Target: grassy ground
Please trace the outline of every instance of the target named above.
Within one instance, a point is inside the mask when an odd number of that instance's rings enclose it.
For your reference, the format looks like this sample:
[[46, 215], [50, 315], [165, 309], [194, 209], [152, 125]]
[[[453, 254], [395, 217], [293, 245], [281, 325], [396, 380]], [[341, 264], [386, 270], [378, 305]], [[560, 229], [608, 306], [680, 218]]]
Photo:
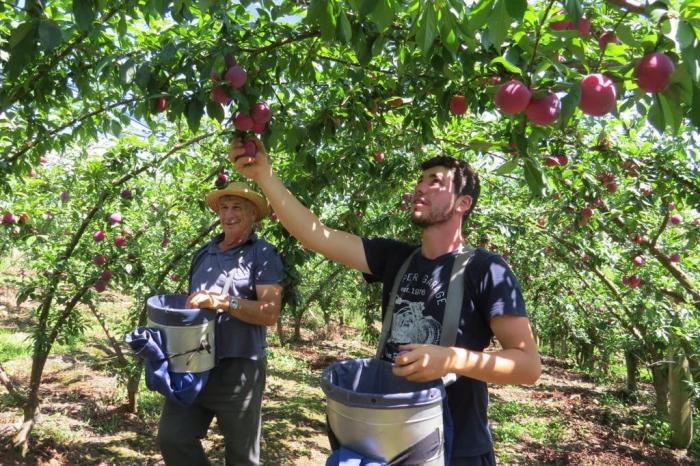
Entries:
[[[649, 386], [644, 386], [636, 403], [626, 403], [616, 395], [616, 386], [597, 384], [558, 361], [546, 358], [545, 372], [540, 382], [534, 387], [492, 386], [490, 411], [498, 461], [502, 465], [700, 465], [698, 441], [693, 444], [690, 456], [664, 447], [669, 432], [668, 425], [655, 419], [648, 407], [653, 405]], [[0, 464], [73, 465], [154, 465], [163, 463], [154, 443], [161, 397], [142, 388], [137, 417], [123, 410], [125, 392], [108, 364], [109, 355], [101, 329], [87, 311], [88, 329], [83, 337], [57, 346], [47, 364], [41, 390], [41, 416], [33, 434], [29, 458], [19, 459], [8, 447], [9, 436], [21, 421], [21, 410], [0, 386]], [[273, 335], [269, 355], [269, 373], [263, 409], [264, 420], [262, 453], [263, 465], [323, 465], [330, 451], [325, 434], [325, 400], [319, 385], [320, 372], [333, 361], [371, 355], [371, 348], [364, 345], [355, 329], [347, 327], [326, 338], [307, 336], [306, 343], [280, 346]], [[29, 339], [31, 304], [18, 308], [14, 304], [14, 290], [7, 286], [0, 290], [0, 363], [19, 384], [26, 384], [31, 364], [31, 347]], [[101, 309], [114, 327], [128, 304], [120, 296], [107, 294]], [[223, 442], [213, 425], [205, 444], [214, 464], [223, 464]]]

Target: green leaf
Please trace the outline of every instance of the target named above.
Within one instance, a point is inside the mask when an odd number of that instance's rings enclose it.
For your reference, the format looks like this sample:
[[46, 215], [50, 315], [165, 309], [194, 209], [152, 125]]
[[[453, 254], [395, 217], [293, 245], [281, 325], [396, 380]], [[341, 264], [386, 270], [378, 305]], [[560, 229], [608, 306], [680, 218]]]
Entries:
[[627, 45], [631, 47], [640, 47], [641, 43], [637, 39], [634, 32], [632, 31], [631, 27], [625, 24], [620, 24], [616, 30], [616, 34], [622, 43]]
[[144, 91], [146, 91], [148, 87], [151, 78], [151, 74], [150, 67], [148, 63], [143, 63], [138, 69], [138, 71], [136, 72], [134, 81], [137, 86]]
[[668, 18], [661, 23], [661, 30], [664, 35], [673, 41], [674, 41], [678, 49], [682, 50], [690, 46], [694, 43], [695, 37], [692, 27], [687, 23], [676, 18]]
[[39, 31], [39, 40], [44, 50], [48, 51], [53, 49], [59, 45], [62, 41], [62, 33], [57, 23], [51, 20], [42, 20], [39, 24], [38, 33]]
[[448, 9], [442, 9], [440, 12], [441, 21], [439, 21], [439, 26], [440, 36], [445, 47], [454, 54], [458, 53], [457, 26], [453, 15]]
[[501, 64], [508, 72], [520, 75], [522, 74], [522, 70], [518, 67], [514, 65], [510, 62], [503, 56], [499, 56], [490, 61], [490, 65]]
[[489, 37], [493, 45], [498, 49], [500, 48], [506, 37], [510, 26], [510, 17], [506, 9], [506, 0], [497, 0], [495, 7], [488, 19], [489, 31]]
[[120, 79], [123, 84], [130, 84], [133, 80], [137, 70], [137, 62], [129, 58], [126, 62], [121, 65], [119, 71]]
[[374, 0], [375, 6], [369, 15], [369, 17], [376, 25], [379, 32], [384, 32], [393, 22], [396, 12], [397, 4], [395, 0]]
[[513, 142], [515, 143], [518, 153], [522, 156], [527, 156], [528, 152], [528, 140], [525, 135], [525, 134], [521, 132], [517, 132], [512, 135]]
[[657, 93], [654, 98], [654, 103], [650, 109], [647, 116], [649, 123], [661, 133], [663, 133], [666, 125], [663, 112], [658, 97]]
[[421, 129], [421, 133], [424, 143], [431, 143], [434, 139], [434, 135], [433, 131], [432, 124], [430, 117], [426, 117], [420, 121]]
[[338, 23], [338, 37], [341, 37], [345, 43], [351, 43], [352, 37], [352, 28], [348, 18], [345, 12], [341, 12], [340, 19]]
[[320, 27], [322, 37], [326, 40], [330, 41], [335, 38], [336, 24], [336, 16], [334, 10], [334, 6], [335, 2], [332, 0], [312, 0], [307, 13], [307, 20]]
[[519, 163], [516, 159], [512, 159], [507, 161], [501, 165], [496, 169], [494, 173], [501, 176], [512, 172], [519, 167]]
[[73, 0], [73, 12], [76, 24], [80, 30], [86, 32], [91, 30], [96, 17], [96, 0]]
[[203, 115], [204, 111], [202, 102], [195, 98], [194, 98], [187, 103], [186, 116], [188, 125], [190, 129], [194, 134], [199, 130], [200, 121]]
[[432, 48], [436, 35], [436, 18], [434, 6], [432, 2], [426, 2], [424, 5], [425, 7], [422, 14], [419, 19], [417, 25], [418, 29], [416, 33], [416, 41], [418, 45], [423, 51], [424, 53], [428, 54]]
[[161, 50], [159, 56], [161, 62], [168, 62], [176, 55], [178, 48], [172, 40], [168, 40], [164, 45]]
[[111, 56], [105, 56], [101, 58], [100, 58], [94, 68], [95, 72], [95, 75], [100, 75], [105, 67], [113, 62], [114, 58]]
[[25, 69], [27, 65], [31, 63], [38, 51], [37, 44], [37, 29], [35, 21], [30, 23], [25, 23], [21, 26], [23, 30], [17, 35], [22, 37], [15, 41], [15, 45], [10, 49], [10, 57], [5, 68], [7, 74], [7, 78], [14, 79]]
[[23, 23], [13, 30], [9, 40], [9, 45], [10, 49], [14, 48], [23, 41], [27, 38], [28, 34], [31, 37], [35, 36], [36, 32], [36, 21], [31, 20]]
[[526, 158], [524, 161], [524, 173], [526, 182], [531, 193], [534, 197], [541, 198], [543, 195], [545, 182], [543, 174], [539, 167], [530, 159]]
[[670, 94], [664, 92], [657, 95], [663, 114], [664, 120], [666, 125], [670, 126], [674, 135], [678, 134], [682, 121], [682, 117], [683, 117], [680, 103], [677, 98], [671, 98]]
[[122, 15], [124, 16], [121, 16], [117, 24], [117, 32], [118, 32], [120, 36], [126, 36], [128, 32], [128, 25], [126, 19], [126, 15]]
[[560, 125], [562, 129], [566, 127], [575, 110], [579, 103], [581, 94], [581, 88], [580, 83], [577, 82], [571, 89], [567, 95], [563, 97], [561, 101], [562, 107], [560, 117]]
[[493, 6], [496, 0], [482, 0], [477, 7], [473, 9], [470, 13], [468, 17], [468, 30], [472, 32], [472, 33], [477, 30], [484, 26], [489, 18], [493, 9]]
[[366, 18], [374, 9], [377, 5], [375, 0], [357, 0], [352, 2], [353, 4], [362, 3], [354, 9], [359, 13], [361, 18]]
[[199, 0], [197, 1], [200, 11], [205, 12], [209, 11], [209, 10], [214, 3], [214, 0]]
[[224, 109], [223, 109], [222, 105], [216, 102], [210, 100], [206, 106], [207, 113], [209, 117], [214, 119], [218, 121], [218, 122], [222, 122], [225, 117]]
[[512, 18], [520, 22], [522, 19], [527, 8], [527, 0], [507, 0], [505, 5], [508, 13]]
[[121, 133], [122, 129], [121, 124], [116, 120], [112, 120], [110, 125], [110, 129], [112, 133], [115, 137], [119, 137]]
[[691, 121], [696, 128], [700, 127], [700, 89], [697, 83], [694, 83], [693, 88], [692, 104], [689, 116]]
[[580, 0], [566, 0], [564, 5], [567, 13], [567, 17], [575, 23], [583, 16], [583, 8]]
[[372, 45], [371, 52], [372, 56], [377, 56], [381, 54], [384, 48], [387, 39], [385, 35], [381, 35], [375, 39]]
[[690, 79], [695, 82], [700, 81], [700, 47], [696, 46], [687, 48], [682, 51], [682, 60], [688, 71], [690, 75]]
[[367, 36], [359, 29], [353, 36], [353, 47], [357, 56], [359, 62], [363, 65], [368, 65], [372, 57], [372, 45], [374, 41], [373, 38]]

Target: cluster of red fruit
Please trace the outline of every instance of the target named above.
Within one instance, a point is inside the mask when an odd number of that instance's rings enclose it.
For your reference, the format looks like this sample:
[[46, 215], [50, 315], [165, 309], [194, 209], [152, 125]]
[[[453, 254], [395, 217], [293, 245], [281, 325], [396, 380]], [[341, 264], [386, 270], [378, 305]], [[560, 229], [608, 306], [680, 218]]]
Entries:
[[[214, 86], [211, 91], [211, 96], [214, 101], [224, 105], [230, 104], [232, 100], [230, 93], [233, 89], [238, 90], [243, 88], [248, 80], [248, 74], [244, 68], [238, 64], [231, 54], [227, 53], [224, 58], [226, 69], [222, 74], [212, 69], [211, 76]], [[239, 110], [233, 116], [233, 126], [239, 131], [244, 132], [251, 131], [257, 134], [261, 134], [265, 132], [272, 117], [272, 112], [267, 102], [257, 102], [248, 114]], [[257, 145], [253, 139], [249, 139], [244, 143], [245, 157], [254, 157], [257, 152]], [[223, 187], [228, 181], [228, 176], [222, 171], [217, 178], [215, 183], [217, 187]]]
[[580, 226], [583, 226], [587, 225], [590, 219], [593, 215], [593, 210], [590, 206], [586, 206], [582, 208], [580, 212], [580, 216], [578, 222]]
[[549, 167], [560, 166], [566, 166], [568, 163], [568, 158], [565, 154], [545, 156], [543, 160], [544, 165]]
[[[495, 104], [504, 113], [512, 115], [518, 114], [524, 111], [528, 120], [537, 125], [547, 125], [556, 121], [561, 112], [561, 102], [556, 94], [549, 92], [541, 96], [534, 96], [532, 90], [519, 80], [513, 79], [500, 86], [495, 97]], [[584, 77], [580, 82], [581, 90], [579, 105], [580, 110], [585, 114], [592, 116], [602, 116], [614, 110], [616, 104], [617, 92], [615, 85], [611, 78], [601, 73], [593, 73]], [[638, 85], [643, 91], [654, 93], [664, 91], [669, 83], [670, 77], [674, 70], [674, 65], [670, 58], [661, 52], [653, 52], [644, 56], [636, 66], [634, 74]]]
[[[101, 293], [105, 290], [109, 281], [114, 274], [106, 267], [101, 273], [94, 285], [95, 290]], [[120, 248], [126, 247], [127, 241], [126, 235], [129, 233], [127, 228], [123, 228], [122, 231], [114, 236], [113, 241], [115, 247]], [[107, 221], [112, 225], [120, 225], [124, 219], [120, 212], [115, 212], [107, 215]], [[100, 229], [95, 231], [92, 237], [94, 242], [101, 243], [106, 239], [106, 235], [105, 231]], [[106, 257], [101, 254], [96, 254], [93, 258], [93, 263], [99, 266], [104, 266], [107, 261]], [[128, 188], [121, 191], [121, 197], [125, 200], [131, 200], [133, 197], [133, 192]], [[69, 194], [65, 192], [61, 194], [64, 199], [63, 194]], [[65, 199], [67, 202], [68, 195]]]
[[225, 169], [222, 168], [217, 176], [216, 180], [215, 181], [215, 186], [218, 188], [223, 188], [228, 182], [229, 178], [227, 174], [226, 173]]
[[613, 193], [617, 192], [618, 186], [616, 182], [615, 177], [612, 173], [607, 172], [603, 172], [596, 175], [596, 179], [604, 184], [609, 193]]
[[622, 280], [623, 284], [624, 284], [633, 289], [640, 287], [643, 285], [643, 281], [639, 275], [635, 274], [636, 275], [628, 275], [624, 276]]
[[17, 223], [21, 224], [26, 223], [29, 219], [28, 213], [23, 212], [17, 215], [11, 212], [6, 212], [0, 219], [0, 224], [11, 225]]
[[[231, 104], [232, 98], [229, 91], [243, 89], [248, 79], [246, 70], [237, 63], [231, 54], [225, 54], [225, 61], [226, 70], [223, 75], [214, 69], [211, 73], [211, 78], [214, 83], [211, 94], [213, 100], [225, 106]], [[241, 132], [245, 132], [252, 131], [253, 133], [262, 134], [267, 130], [268, 124], [272, 116], [271, 110], [266, 102], [257, 102], [247, 114], [239, 110], [234, 114], [232, 119], [234, 127]], [[245, 156], [255, 156], [257, 149], [255, 142], [250, 138], [245, 144]]]

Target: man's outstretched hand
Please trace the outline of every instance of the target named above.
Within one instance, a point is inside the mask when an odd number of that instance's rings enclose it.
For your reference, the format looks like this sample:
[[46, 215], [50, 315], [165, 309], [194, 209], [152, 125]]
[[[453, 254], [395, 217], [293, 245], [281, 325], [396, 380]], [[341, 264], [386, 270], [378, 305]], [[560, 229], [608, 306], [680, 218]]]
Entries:
[[248, 178], [258, 181], [261, 177], [271, 174], [271, 167], [268, 155], [262, 142], [254, 137], [247, 140], [247, 143], [253, 142], [255, 145], [255, 155], [250, 155], [250, 148], [246, 149], [245, 144], [240, 138], [235, 138], [230, 144], [228, 157], [239, 173]]

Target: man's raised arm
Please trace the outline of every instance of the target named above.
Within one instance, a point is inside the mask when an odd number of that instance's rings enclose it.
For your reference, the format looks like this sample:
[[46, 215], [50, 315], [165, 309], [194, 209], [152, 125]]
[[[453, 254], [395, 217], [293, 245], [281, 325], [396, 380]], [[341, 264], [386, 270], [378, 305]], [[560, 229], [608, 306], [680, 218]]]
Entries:
[[370, 273], [361, 238], [353, 234], [346, 232], [329, 228], [322, 224], [316, 215], [300, 203], [297, 199], [284, 185], [274, 172], [264, 147], [260, 141], [256, 140], [257, 152], [254, 157], [246, 156], [244, 146], [240, 139], [234, 139], [229, 149], [229, 158], [239, 173], [255, 181], [260, 187], [269, 201], [279, 220], [292, 236], [298, 239], [304, 247], [319, 253], [331, 260], [348, 266], [364, 273]]

